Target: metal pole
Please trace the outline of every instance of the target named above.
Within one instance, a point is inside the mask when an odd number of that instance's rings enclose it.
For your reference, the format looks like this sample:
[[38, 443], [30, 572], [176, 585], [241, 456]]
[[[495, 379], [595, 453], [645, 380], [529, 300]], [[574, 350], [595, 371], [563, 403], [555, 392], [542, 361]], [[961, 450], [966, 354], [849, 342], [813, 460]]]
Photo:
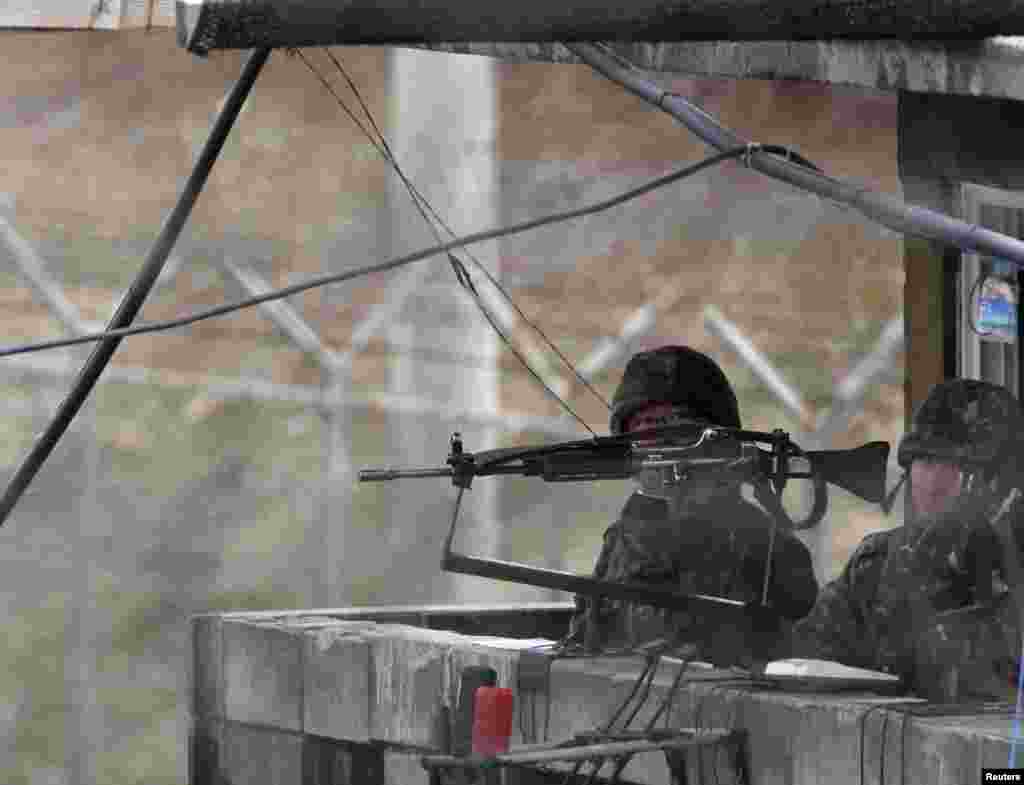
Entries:
[[871, 386], [890, 370], [895, 357], [904, 347], [904, 319], [902, 315], [891, 320], [884, 328], [874, 347], [846, 376], [836, 387], [834, 398], [835, 402], [829, 412], [820, 418], [815, 431], [822, 444], [822, 448], [827, 448], [834, 437], [847, 423], [852, 413], [857, 410]]
[[[144, 367], [118, 366], [110, 367], [100, 380], [100, 384], [113, 383], [157, 385], [167, 388], [201, 388], [204, 395], [215, 398], [284, 402], [307, 406], [321, 406], [325, 403], [348, 410], [376, 407], [412, 415], [431, 415], [452, 423], [464, 423], [468, 420], [484, 427], [494, 427], [514, 432], [537, 431], [561, 438], [584, 438], [586, 434], [558, 418], [532, 415], [517, 411], [494, 412], [479, 406], [460, 407], [449, 401], [432, 400], [421, 396], [339, 389], [332, 391], [310, 386], [281, 384], [254, 377], [230, 378], [152, 370]], [[63, 379], [72, 374], [59, 363], [41, 355], [8, 357], [3, 369], [14, 378], [32, 378], [40, 376]]]
[[[495, 129], [494, 61], [440, 57], [433, 53], [396, 49], [391, 55], [390, 89], [393, 97], [393, 151], [407, 175], [459, 235], [470, 225], [495, 224], [499, 213], [493, 145]], [[388, 331], [391, 344], [419, 345], [419, 350], [399, 355], [392, 364], [391, 393], [426, 395], [462, 411], [474, 409], [498, 417], [497, 365], [500, 352], [497, 339], [466, 293], [452, 280], [451, 269], [437, 268], [415, 291]], [[421, 595], [450, 600], [495, 597], [503, 590], [488, 584], [436, 572], [436, 566], [419, 560], [403, 567], [400, 553], [411, 553], [411, 545], [429, 542], [415, 522], [424, 515], [424, 499], [405, 495], [395, 499], [391, 535], [395, 556], [391, 567], [411, 584], [422, 584]], [[407, 456], [428, 455], [451, 436], [448, 427], [439, 420], [411, 422], [408, 417], [389, 417], [390, 438]], [[494, 554], [501, 536], [495, 522], [498, 499], [496, 484], [481, 487], [468, 502], [473, 541], [482, 553]], [[403, 184], [392, 177], [391, 242], [400, 247], [426, 234], [421, 217], [413, 210]], [[455, 351], [467, 346], [481, 363], [437, 363], [426, 352], [433, 347]], [[474, 450], [497, 446], [498, 430], [482, 423], [463, 433], [474, 441]], [[492, 242], [475, 250], [480, 262], [497, 274], [497, 246]], [[446, 84], [443, 100], [430, 86]]]
[[[323, 370], [328, 373], [340, 368], [338, 356], [322, 342], [319, 336], [296, 309], [284, 300], [262, 302], [259, 307], [270, 321], [298, 348], [316, 360]], [[243, 269], [227, 258], [221, 258], [220, 264], [236, 281], [248, 296], [259, 296], [269, 292], [273, 289], [261, 276], [250, 270]], [[329, 287], [324, 287], [322, 291], [327, 291]]]
[[742, 332], [713, 305], [708, 304], [704, 310], [704, 324], [709, 331], [737, 354], [749, 369], [772, 393], [781, 402], [788, 412], [800, 425], [802, 431], [810, 431], [813, 427], [812, 417], [802, 396]]
[[62, 286], [49, 275], [43, 260], [32, 246], [16, 229], [9, 221], [0, 216], [0, 242], [11, 252], [16, 266], [35, 292], [37, 297], [72, 335], [84, 335], [89, 329], [82, 319], [77, 307], [66, 298]]
[[[167, 218], [155, 243], [137, 276], [123, 298], [109, 324], [108, 329], [125, 327], [131, 323], [144, 303], [185, 224], [241, 108], [270, 53], [270, 49], [260, 48], [251, 54], [215, 122], [213, 127], [176, 204]], [[120, 343], [121, 337], [105, 338], [98, 343], [54, 417], [11, 479], [0, 501], [0, 527], [4, 522], [80, 409]]]
[[865, 185], [837, 180], [773, 154], [759, 151], [757, 147], [720, 124], [717, 120], [686, 100], [663, 89], [644, 77], [640, 69], [624, 66], [589, 43], [564, 45], [599, 73], [671, 115], [707, 144], [722, 151], [748, 146], [751, 152], [746, 161], [750, 167], [772, 177], [836, 202], [854, 207], [871, 220], [904, 234], [937, 240], [967, 251], [999, 257], [1024, 267], [1024, 242], [1016, 239], [920, 206], [910, 205], [892, 196], [873, 192]]
[[[890, 368], [895, 357], [904, 346], [904, 318], [900, 316], [890, 321], [885, 327], [875, 346], [849, 373], [834, 389], [832, 410], [818, 417], [817, 427], [809, 436], [807, 449], [830, 449], [834, 439], [847, 425], [852, 414], [861, 407], [870, 387]], [[831, 578], [833, 531], [831, 516], [826, 516], [808, 536], [814, 535], [815, 573], [822, 586]]]

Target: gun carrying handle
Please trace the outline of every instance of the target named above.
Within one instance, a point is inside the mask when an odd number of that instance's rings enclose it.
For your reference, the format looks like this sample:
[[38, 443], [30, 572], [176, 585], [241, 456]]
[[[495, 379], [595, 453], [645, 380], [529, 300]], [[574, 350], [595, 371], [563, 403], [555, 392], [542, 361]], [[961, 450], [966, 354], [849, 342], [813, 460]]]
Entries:
[[828, 493], [827, 480], [818, 472], [811, 472], [812, 491], [813, 495], [811, 509], [807, 516], [803, 520], [793, 521], [793, 529], [800, 531], [809, 529], [819, 524], [826, 514], [828, 506]]
[[755, 497], [784, 527], [791, 530], [800, 531], [812, 528], [822, 521], [828, 507], [828, 494], [827, 481], [818, 471], [812, 471], [809, 478], [812, 484], [813, 494], [811, 509], [803, 519], [794, 520], [785, 509], [782, 504], [781, 497], [767, 481], [758, 482], [754, 484]]

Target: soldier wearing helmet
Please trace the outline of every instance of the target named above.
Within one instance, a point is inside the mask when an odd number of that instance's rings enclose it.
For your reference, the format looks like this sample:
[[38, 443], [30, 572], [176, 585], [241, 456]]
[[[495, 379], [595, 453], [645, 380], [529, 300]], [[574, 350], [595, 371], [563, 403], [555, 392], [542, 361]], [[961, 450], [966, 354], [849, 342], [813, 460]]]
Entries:
[[839, 577], [823, 589], [811, 613], [795, 625], [793, 654], [886, 671], [901, 676], [908, 686], [923, 697], [941, 701], [1006, 699], [1014, 687], [1015, 663], [1021, 649], [1018, 605], [1007, 589], [1019, 564], [1015, 542], [1024, 507], [1019, 503], [1021, 478], [1019, 451], [1024, 429], [1024, 418], [1017, 400], [1004, 388], [983, 381], [957, 379], [937, 384], [914, 414], [911, 431], [901, 440], [897, 459], [909, 478], [910, 512], [905, 526], [868, 535], [860, 544]]
[[[593, 575], [598, 579], [640, 583], [692, 594], [705, 594], [747, 601], [754, 607], [762, 598], [772, 520], [761, 509], [743, 499], [738, 485], [715, 475], [692, 475], [680, 483], [667, 484], [657, 469], [637, 477], [637, 490], [628, 500], [619, 519], [607, 531]], [[818, 591], [809, 551], [793, 534], [779, 530], [775, 537], [767, 599], [774, 612], [765, 627], [751, 619], [751, 630], [728, 629], [719, 620], [605, 599], [579, 599], [568, 642], [586, 645], [588, 649], [633, 648], [656, 640], [698, 644], [700, 656], [721, 666], [770, 660], [777, 645], [785, 642], [781, 627], [809, 612]], [[613, 399], [610, 429], [613, 435], [669, 425], [692, 423], [737, 428], [742, 427], [736, 395], [720, 367], [706, 355], [684, 346], [667, 346], [632, 357]]]

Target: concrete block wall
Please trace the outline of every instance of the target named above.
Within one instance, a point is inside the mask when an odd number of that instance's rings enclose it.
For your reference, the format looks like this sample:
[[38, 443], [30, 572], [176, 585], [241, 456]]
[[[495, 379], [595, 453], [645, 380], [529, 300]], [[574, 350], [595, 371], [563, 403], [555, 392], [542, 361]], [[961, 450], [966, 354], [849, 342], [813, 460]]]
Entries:
[[[350, 785], [427, 785], [418, 756], [436, 748], [435, 721], [440, 705], [457, 706], [458, 676], [465, 665], [485, 664], [497, 670], [499, 686], [517, 687], [518, 662], [530, 641], [515, 642], [367, 619], [342, 619], [316, 612], [198, 616], [193, 621], [191, 785]], [[659, 727], [745, 730], [752, 785], [965, 785], [979, 781], [981, 768], [1007, 766], [1014, 729], [1009, 706], [996, 713], [964, 709], [959, 716], [905, 716], [901, 710], [929, 711], [923, 701], [861, 693], [788, 692], [728, 673], [692, 669]], [[627, 696], [644, 663], [638, 657], [554, 660], [546, 688], [516, 695], [513, 746], [526, 742], [565, 739], [600, 726]], [[731, 751], [710, 749], [686, 757], [690, 783], [742, 781]], [[656, 785], [670, 783], [663, 754], [636, 757], [624, 771], [628, 781]], [[678, 672], [679, 662], [665, 661], [653, 681], [649, 701], [632, 726], [642, 727]]]

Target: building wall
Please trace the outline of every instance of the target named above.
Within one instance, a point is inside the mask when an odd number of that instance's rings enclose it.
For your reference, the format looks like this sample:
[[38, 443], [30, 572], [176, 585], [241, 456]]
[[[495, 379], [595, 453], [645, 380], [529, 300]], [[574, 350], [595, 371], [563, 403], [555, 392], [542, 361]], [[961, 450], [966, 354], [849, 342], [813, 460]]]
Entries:
[[[1017, 149], [1019, 130], [1024, 124], [1024, 108], [1018, 101], [970, 96], [956, 96], [903, 92], [899, 95], [899, 161], [901, 175], [908, 198], [927, 206], [967, 220], [973, 217], [961, 215], [963, 207], [961, 188], [965, 182], [1002, 190], [1010, 201], [1024, 186], [1024, 168]], [[956, 375], [959, 332], [966, 329], [958, 315], [961, 306], [955, 293], [962, 256], [959, 250], [920, 240], [907, 244], [907, 302], [910, 369], [906, 399], [908, 415], [935, 381]], [[1013, 235], [1013, 226], [993, 225], [987, 227]]]

